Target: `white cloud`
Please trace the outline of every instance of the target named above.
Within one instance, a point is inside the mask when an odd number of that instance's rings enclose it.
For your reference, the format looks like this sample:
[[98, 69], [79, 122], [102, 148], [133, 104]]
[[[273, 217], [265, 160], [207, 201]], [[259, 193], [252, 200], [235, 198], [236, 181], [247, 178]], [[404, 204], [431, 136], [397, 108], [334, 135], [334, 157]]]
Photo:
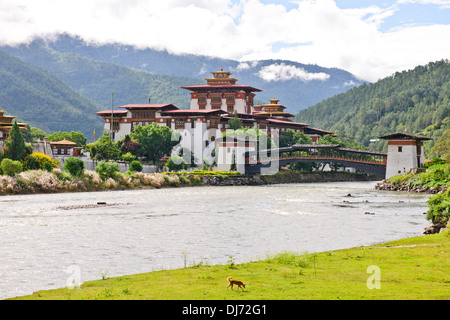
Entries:
[[305, 82], [315, 80], [325, 81], [325, 80], [329, 79], [330, 75], [322, 72], [320, 73], [310, 73], [303, 69], [292, 65], [287, 65], [284, 63], [276, 64], [278, 63], [261, 68], [258, 74], [259, 77], [268, 82], [273, 81], [284, 81], [294, 79], [298, 79]]
[[[281, 59], [344, 69], [366, 80], [373, 81], [399, 71], [432, 61], [450, 57], [450, 41], [444, 41], [450, 33], [450, 25], [402, 26], [383, 33], [380, 27], [385, 19], [396, 14], [402, 7], [395, 4], [386, 8], [373, 5], [354, 9], [340, 9], [333, 0], [300, 0], [289, 10], [281, 4], [268, 4], [259, 0], [168, 0], [162, 1], [130, 0], [0, 0], [0, 44], [12, 44], [31, 41], [34, 37], [41, 36], [49, 37], [56, 33], [66, 32], [73, 35], [79, 35], [87, 41], [104, 43], [116, 41], [143, 47], [168, 50], [173, 53], [193, 53], [245, 61], [265, 59]], [[402, 3], [411, 2], [438, 5], [442, 8], [449, 6], [449, 1], [439, 0], [398, 0]], [[289, 45], [285, 47], [279, 45], [284, 43]]]
[[450, 1], [448, 0], [398, 0], [398, 3], [401, 4], [413, 3], [417, 4], [428, 5], [434, 5], [438, 6], [443, 9], [449, 9], [450, 7]]

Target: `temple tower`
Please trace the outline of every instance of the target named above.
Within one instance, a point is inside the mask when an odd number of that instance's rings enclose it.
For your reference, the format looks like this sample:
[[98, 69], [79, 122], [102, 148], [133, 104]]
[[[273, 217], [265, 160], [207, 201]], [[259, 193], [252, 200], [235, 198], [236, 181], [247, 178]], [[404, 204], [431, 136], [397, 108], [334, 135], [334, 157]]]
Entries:
[[394, 176], [408, 172], [411, 168], [418, 168], [424, 164], [423, 140], [432, 140], [429, 137], [413, 135], [404, 133], [393, 133], [395, 134], [379, 137], [388, 141], [388, 146], [386, 170], [386, 174], [385, 178], [388, 179]]

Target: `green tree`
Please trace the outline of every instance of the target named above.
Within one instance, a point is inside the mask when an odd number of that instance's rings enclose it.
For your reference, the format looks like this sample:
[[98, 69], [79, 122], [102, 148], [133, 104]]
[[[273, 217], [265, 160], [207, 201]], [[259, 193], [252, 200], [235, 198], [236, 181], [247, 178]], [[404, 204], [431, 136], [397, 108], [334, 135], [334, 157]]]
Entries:
[[24, 140], [22, 134], [16, 120], [10, 131], [9, 136], [6, 141], [2, 149], [1, 154], [1, 158], [7, 158], [13, 160], [17, 160], [21, 161], [27, 156], [27, 152]]
[[438, 139], [436, 143], [431, 150], [430, 156], [435, 157], [440, 157], [448, 162], [450, 162], [450, 129], [449, 129], [445, 131], [444, 132], [440, 138]]
[[279, 147], [281, 148], [285, 147], [289, 147], [295, 144], [310, 144], [312, 143], [312, 139], [304, 133], [290, 129], [288, 129], [280, 133], [279, 138]]
[[93, 157], [97, 160], [115, 160], [120, 158], [121, 152], [119, 148], [116, 143], [112, 142], [109, 135], [107, 134], [103, 134], [99, 139], [92, 147], [91, 145], [91, 153], [95, 154]]
[[238, 117], [237, 111], [235, 110], [232, 117], [228, 120], [228, 122], [230, 129], [234, 130], [241, 129], [243, 125], [241, 120]]
[[161, 159], [162, 157], [170, 154], [174, 146], [176, 146], [179, 142], [181, 137], [179, 133], [175, 131], [172, 131], [168, 126], [161, 126], [156, 123], [153, 123], [145, 126], [137, 125], [131, 134], [131, 138], [138, 142], [139, 144], [137, 155], [144, 156], [155, 164], [157, 160]]
[[85, 163], [80, 159], [74, 157], [70, 157], [65, 161], [64, 166], [64, 170], [68, 171], [72, 176], [74, 176], [78, 177], [82, 176], [85, 170]]
[[1, 161], [0, 168], [1, 168], [3, 173], [10, 176], [13, 176], [18, 173], [22, 172], [23, 168], [21, 162], [19, 161], [14, 161], [10, 159], [6, 158]]
[[42, 130], [38, 128], [34, 127], [30, 127], [28, 124], [25, 129], [22, 132], [23, 137], [25, 142], [28, 143], [38, 141], [38, 140], [42, 141], [44, 138], [48, 136], [48, 134]]
[[184, 169], [188, 166], [186, 162], [181, 156], [173, 155], [168, 159], [166, 163], [166, 167], [171, 171], [178, 171]]
[[105, 180], [109, 178], [115, 178], [119, 172], [118, 164], [116, 163], [110, 162], [100, 161], [98, 165], [96, 166], [95, 170], [99, 175], [101, 179]]
[[56, 141], [60, 141], [65, 139], [72, 142], [77, 143], [76, 147], [84, 147], [86, 144], [87, 140], [88, 139], [84, 137], [83, 133], [79, 132], [72, 131], [70, 132], [71, 133], [58, 131], [50, 135], [48, 135], [48, 140], [56, 142]]

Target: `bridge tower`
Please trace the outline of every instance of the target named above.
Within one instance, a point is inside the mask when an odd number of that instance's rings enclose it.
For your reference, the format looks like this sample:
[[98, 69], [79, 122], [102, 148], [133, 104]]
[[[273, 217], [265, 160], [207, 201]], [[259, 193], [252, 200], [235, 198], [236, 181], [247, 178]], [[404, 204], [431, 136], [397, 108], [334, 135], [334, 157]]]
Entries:
[[405, 173], [406, 172], [413, 168], [419, 168], [424, 162], [423, 141], [432, 139], [424, 136], [413, 135], [404, 133], [395, 133], [381, 137], [380, 138], [388, 141], [388, 146], [386, 170], [385, 178], [388, 179], [396, 175]]

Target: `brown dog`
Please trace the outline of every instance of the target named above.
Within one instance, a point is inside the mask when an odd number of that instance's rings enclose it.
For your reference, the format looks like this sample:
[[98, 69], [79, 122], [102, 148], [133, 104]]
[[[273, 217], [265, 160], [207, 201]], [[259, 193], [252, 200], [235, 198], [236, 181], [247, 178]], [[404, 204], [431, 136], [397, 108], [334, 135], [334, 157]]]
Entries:
[[236, 285], [238, 286], [238, 290], [240, 287], [242, 291], [244, 291], [243, 288], [245, 288], [245, 284], [241, 281], [237, 280], [232, 280], [232, 277], [231, 276], [227, 278], [227, 279], [229, 283], [229, 287], [228, 285], [227, 290], [231, 285], [231, 289], [233, 290], [233, 286]]

